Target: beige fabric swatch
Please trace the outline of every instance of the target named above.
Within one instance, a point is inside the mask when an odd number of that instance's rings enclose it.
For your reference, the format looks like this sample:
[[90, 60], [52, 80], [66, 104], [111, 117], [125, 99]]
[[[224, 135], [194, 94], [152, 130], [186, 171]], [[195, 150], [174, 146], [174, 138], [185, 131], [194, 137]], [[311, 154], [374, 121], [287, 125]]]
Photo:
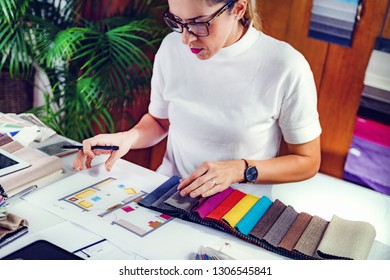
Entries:
[[1, 219], [0, 220], [0, 237], [1, 237], [7, 233], [14, 231], [20, 227], [21, 226], [27, 226], [28, 224], [27, 220], [24, 219], [17, 215], [11, 213], [7, 213], [6, 217]]
[[29, 183], [59, 171], [62, 170], [63, 166], [61, 159], [55, 156], [49, 156], [33, 148], [29, 147], [23, 147], [12, 154], [30, 163], [32, 165], [27, 168], [7, 175], [0, 178], [0, 183], [4, 189], [7, 193], [12, 190], [18, 187]]
[[319, 256], [323, 258], [340, 259], [353, 259], [358, 260], [367, 259], [369, 253], [375, 239], [376, 233], [375, 229], [371, 224], [367, 222], [346, 220], [334, 215], [331, 220], [318, 247], [317, 252]]
[[329, 223], [329, 222], [317, 216], [313, 216], [313, 217], [295, 246], [294, 250], [306, 255], [314, 257], [318, 257], [316, 250], [320, 242]]
[[2, 149], [8, 152], [9, 153], [13, 153], [23, 148], [23, 147], [25, 147], [18, 142], [16, 141], [12, 141], [8, 143], [2, 146], [1, 145], [1, 150]]

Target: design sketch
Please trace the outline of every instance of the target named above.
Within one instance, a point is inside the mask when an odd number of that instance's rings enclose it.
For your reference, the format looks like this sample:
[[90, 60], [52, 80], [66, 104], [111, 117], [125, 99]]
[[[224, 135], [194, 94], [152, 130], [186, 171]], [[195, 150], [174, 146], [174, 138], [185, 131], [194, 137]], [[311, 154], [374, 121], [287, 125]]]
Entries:
[[142, 191], [138, 191], [134, 188], [129, 186], [125, 183], [119, 182], [113, 178], [108, 178], [97, 183], [69, 194], [57, 200], [66, 202], [80, 209], [84, 212], [94, 215], [103, 219], [112, 225], [121, 227], [133, 233], [143, 237], [172, 219], [171, 216], [164, 214], [139, 206], [138, 203], [147, 193]]

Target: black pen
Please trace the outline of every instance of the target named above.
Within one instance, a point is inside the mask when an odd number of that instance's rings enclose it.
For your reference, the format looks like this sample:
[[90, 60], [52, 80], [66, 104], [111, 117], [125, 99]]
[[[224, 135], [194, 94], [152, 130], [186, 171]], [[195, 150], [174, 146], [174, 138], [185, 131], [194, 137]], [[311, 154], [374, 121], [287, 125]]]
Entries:
[[[117, 150], [120, 148], [117, 146], [102, 146], [96, 145], [98, 146], [92, 146], [91, 149], [94, 150]], [[83, 146], [81, 145], [64, 145], [60, 148], [65, 149], [75, 149], [82, 150], [83, 148]]]

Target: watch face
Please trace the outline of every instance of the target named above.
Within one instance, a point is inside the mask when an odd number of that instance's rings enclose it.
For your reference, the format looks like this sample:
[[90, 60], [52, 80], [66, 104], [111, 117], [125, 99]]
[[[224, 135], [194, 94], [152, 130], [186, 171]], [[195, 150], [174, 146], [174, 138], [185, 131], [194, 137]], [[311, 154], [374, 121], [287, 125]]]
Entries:
[[245, 173], [246, 181], [251, 183], [255, 182], [258, 176], [258, 172], [256, 168], [257, 167], [251, 166], [248, 168], [247, 168]]

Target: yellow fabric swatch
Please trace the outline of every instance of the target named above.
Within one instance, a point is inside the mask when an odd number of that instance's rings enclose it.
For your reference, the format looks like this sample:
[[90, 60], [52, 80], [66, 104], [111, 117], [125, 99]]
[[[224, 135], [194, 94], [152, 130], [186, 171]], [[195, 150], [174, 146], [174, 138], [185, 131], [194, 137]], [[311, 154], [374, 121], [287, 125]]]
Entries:
[[236, 225], [246, 214], [253, 206], [259, 199], [259, 197], [254, 196], [250, 194], [248, 194], [240, 200], [231, 210], [222, 217], [222, 220], [226, 222], [227, 222], [233, 229]]

